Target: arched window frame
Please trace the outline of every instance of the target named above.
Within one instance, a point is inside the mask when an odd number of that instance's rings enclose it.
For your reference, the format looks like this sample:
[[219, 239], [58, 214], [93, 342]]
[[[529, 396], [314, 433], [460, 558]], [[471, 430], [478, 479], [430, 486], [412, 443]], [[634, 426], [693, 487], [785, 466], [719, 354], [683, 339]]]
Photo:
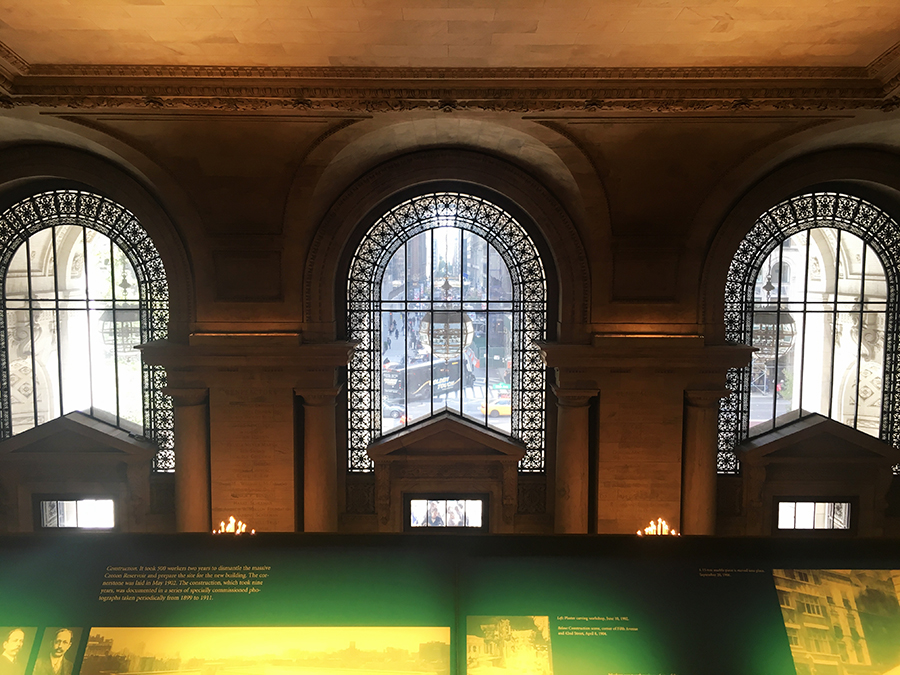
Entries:
[[511, 398], [512, 404], [511, 435], [526, 446], [526, 454], [519, 465], [522, 472], [540, 472], [544, 470], [546, 423], [546, 369], [537, 342], [545, 338], [547, 317], [547, 284], [544, 266], [535, 243], [517, 220], [500, 207], [481, 197], [454, 191], [438, 191], [411, 198], [386, 211], [365, 234], [351, 259], [347, 289], [347, 338], [358, 342], [348, 368], [348, 469], [352, 472], [368, 472], [374, 468], [365, 450], [371, 442], [381, 436], [381, 324], [378, 315], [382, 278], [393, 255], [401, 246], [418, 234], [446, 225], [451, 218], [454, 226], [477, 234], [497, 251], [509, 270], [513, 288], [513, 345]]
[[[0, 312], [0, 369], [3, 379], [0, 389], [0, 434], [4, 439], [12, 436], [12, 424], [9, 373], [10, 365], [5, 303], [7, 273], [15, 253], [35, 233], [57, 226], [71, 225], [96, 231], [108, 237], [125, 255], [133, 267], [138, 283], [139, 297], [140, 335], [142, 343], [165, 339], [168, 334], [169, 315], [168, 284], [163, 262], [151, 238], [133, 213], [110, 199], [84, 190], [63, 189], [42, 192], [20, 200], [0, 215], [0, 295], [5, 307]], [[174, 469], [174, 419], [171, 399], [162, 392], [167, 382], [164, 368], [142, 362], [144, 436], [155, 441], [158, 447], [154, 462], [154, 471], [170, 471]]]
[[[880, 438], [896, 447], [900, 442], [900, 405], [897, 378], [900, 371], [900, 336], [897, 329], [898, 311], [898, 284], [900, 280], [900, 227], [890, 215], [863, 198], [840, 192], [821, 191], [807, 193], [787, 199], [762, 214], [742, 241], [732, 260], [726, 280], [724, 311], [725, 337], [730, 342], [748, 344], [753, 326], [752, 311], [756, 280], [766, 259], [786, 239], [801, 232], [822, 227], [833, 228], [856, 235], [875, 252], [883, 265], [887, 290], [885, 332], [885, 347]], [[726, 385], [732, 394], [721, 402], [718, 427], [718, 473], [737, 474], [740, 468], [734, 448], [747, 438], [751, 369], [747, 367], [728, 370]]]

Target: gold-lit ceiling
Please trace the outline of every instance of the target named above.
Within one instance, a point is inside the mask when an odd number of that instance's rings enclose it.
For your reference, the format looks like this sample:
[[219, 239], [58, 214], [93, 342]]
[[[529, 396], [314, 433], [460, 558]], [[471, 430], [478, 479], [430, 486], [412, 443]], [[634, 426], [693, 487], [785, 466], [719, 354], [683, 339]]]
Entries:
[[900, 2], [893, 0], [553, 0], [2, 0], [0, 11], [0, 43], [27, 64], [206, 65], [234, 66], [503, 68], [508, 67], [576, 68], [691, 67], [867, 67], [900, 40]]

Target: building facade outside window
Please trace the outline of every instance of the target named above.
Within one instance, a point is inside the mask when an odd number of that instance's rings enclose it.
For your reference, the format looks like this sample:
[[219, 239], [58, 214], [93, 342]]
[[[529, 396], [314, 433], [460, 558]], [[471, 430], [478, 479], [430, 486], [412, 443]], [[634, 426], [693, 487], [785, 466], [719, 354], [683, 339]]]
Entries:
[[546, 336], [546, 278], [536, 247], [523, 227], [508, 213], [482, 198], [454, 192], [440, 192], [409, 199], [380, 217], [360, 243], [351, 262], [348, 289], [348, 338], [359, 342], [349, 366], [348, 409], [349, 471], [368, 471], [373, 468], [365, 450], [374, 439], [446, 411], [522, 441], [528, 451], [519, 468], [524, 471], [543, 471], [545, 437], [545, 368], [536, 342]]
[[756, 347], [750, 366], [729, 371], [727, 387], [733, 392], [719, 407], [719, 473], [735, 473], [740, 469], [733, 449], [741, 442], [815, 412], [896, 445], [895, 409], [897, 362], [897, 277], [900, 228], [888, 214], [859, 197], [833, 192], [816, 192], [792, 198], [765, 212], [744, 239], [732, 261], [727, 278], [725, 313], [726, 339]]
[[166, 338], [168, 322], [168, 287], [162, 261], [149, 236], [132, 213], [105, 197], [78, 190], [55, 190], [24, 199], [0, 214], [0, 267], [3, 281], [0, 344], [3, 378], [0, 425], [3, 437], [11, 436], [77, 410], [135, 435], [148, 437], [159, 443], [154, 468], [162, 472], [174, 468], [172, 405], [162, 392], [166, 375], [160, 367], [143, 365], [136, 344]]

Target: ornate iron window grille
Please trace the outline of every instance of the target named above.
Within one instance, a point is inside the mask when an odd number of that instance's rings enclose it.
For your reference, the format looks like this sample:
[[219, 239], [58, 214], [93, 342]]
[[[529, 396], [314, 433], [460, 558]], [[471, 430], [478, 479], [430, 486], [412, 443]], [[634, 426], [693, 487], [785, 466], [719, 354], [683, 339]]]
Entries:
[[[0, 215], [0, 269], [2, 273], [3, 310], [0, 314], [0, 364], [4, 384], [0, 389], [0, 433], [5, 439], [13, 434], [10, 380], [10, 360], [7, 318], [7, 274], [16, 251], [23, 246], [27, 246], [30, 238], [39, 231], [62, 226], [74, 226], [98, 232], [109, 238], [126, 256], [136, 274], [139, 297], [138, 308], [141, 343], [167, 338], [169, 317], [167, 280], [162, 260], [150, 237], [133, 214], [113, 201], [95, 194], [74, 190], [55, 190], [34, 195], [15, 204]], [[171, 398], [162, 393], [167, 379], [163, 368], [142, 363], [143, 435], [155, 441], [158, 447], [154, 461], [154, 471], [173, 471], [175, 462], [174, 451], [173, 413]], [[58, 315], [60, 300], [57, 293], [55, 303]], [[58, 272], [54, 258], [54, 278]]]
[[[742, 241], [731, 263], [726, 281], [724, 318], [726, 339], [735, 343], [749, 344], [754, 324], [753, 310], [755, 283], [765, 261], [772, 252], [793, 235], [817, 228], [833, 228], [856, 235], [875, 252], [884, 269], [887, 294], [885, 307], [883, 390], [879, 438], [896, 446], [900, 445], [900, 405], [897, 379], [900, 374], [900, 339], [897, 329], [898, 307], [897, 293], [900, 271], [900, 228], [895, 220], [874, 205], [858, 197], [834, 192], [817, 192], [794, 197], [779, 204], [762, 214]], [[733, 393], [721, 402], [718, 421], [718, 450], [717, 469], [720, 474], [737, 474], [740, 470], [739, 461], [734, 451], [737, 445], [749, 437], [751, 378], [751, 365], [744, 368], [728, 370], [726, 386]], [[893, 467], [896, 474], [900, 467]]]
[[478, 235], [497, 251], [508, 269], [512, 282], [511, 434], [526, 446], [526, 454], [518, 466], [523, 473], [544, 471], [545, 423], [545, 367], [536, 343], [546, 336], [546, 283], [543, 265], [533, 241], [512, 216], [488, 201], [467, 194], [440, 192], [410, 199], [391, 209], [372, 226], [359, 245], [351, 262], [348, 284], [348, 337], [358, 342], [349, 366], [348, 389], [348, 467], [351, 472], [371, 472], [374, 466], [365, 452], [370, 443], [382, 435], [381, 396], [381, 323], [380, 319], [381, 283], [388, 264], [396, 251], [416, 235], [440, 227], [452, 226]]

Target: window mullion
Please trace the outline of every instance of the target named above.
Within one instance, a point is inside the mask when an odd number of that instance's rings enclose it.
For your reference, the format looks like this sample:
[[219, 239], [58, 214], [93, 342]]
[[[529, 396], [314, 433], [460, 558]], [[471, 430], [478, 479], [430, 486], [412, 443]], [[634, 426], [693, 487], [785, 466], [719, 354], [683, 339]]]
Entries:
[[834, 291], [832, 311], [832, 324], [830, 364], [828, 387], [828, 418], [833, 419], [833, 407], [835, 374], [834, 374], [838, 313], [840, 269], [841, 247], [842, 229], [837, 229], [835, 256], [835, 270]]
[[863, 241], [863, 250], [861, 258], [860, 290], [859, 299], [859, 317], [857, 343], [855, 400], [854, 409], [853, 428], [858, 428], [859, 404], [859, 389], [862, 365], [861, 355], [864, 332], [864, 322], [866, 267], [866, 260], [868, 245]]
[[112, 322], [113, 337], [112, 344], [114, 368], [114, 375], [116, 387], [116, 424], [120, 425], [120, 398], [119, 379], [118, 356], [118, 330], [117, 301], [115, 289], [115, 264], [114, 245], [111, 237], [109, 240], [110, 248], [109, 252], [110, 256], [110, 283]]
[[800, 371], [799, 383], [798, 398], [798, 408], [802, 416], [803, 408], [804, 378], [805, 368], [807, 327], [808, 329], [809, 271], [810, 253], [812, 241], [811, 235], [812, 229], [806, 230], [806, 239], [804, 273], [803, 300], [803, 309], [802, 313], [803, 321], [803, 328], [801, 336], [801, 344]]
[[38, 410], [37, 362], [36, 357], [35, 322], [34, 323], [35, 303], [32, 274], [33, 274], [31, 258], [32, 253], [31, 248], [31, 236], [26, 239], [26, 263], [28, 298], [28, 313], [31, 369], [32, 381], [32, 398], [34, 426], [40, 425]]
[[51, 236], [53, 260], [54, 300], [54, 308], [56, 328], [56, 341], [57, 345], [59, 406], [60, 415], [64, 414], [63, 373], [62, 337], [62, 331], [60, 311], [59, 266], [57, 244], [57, 228], [55, 224], [51, 229]]

